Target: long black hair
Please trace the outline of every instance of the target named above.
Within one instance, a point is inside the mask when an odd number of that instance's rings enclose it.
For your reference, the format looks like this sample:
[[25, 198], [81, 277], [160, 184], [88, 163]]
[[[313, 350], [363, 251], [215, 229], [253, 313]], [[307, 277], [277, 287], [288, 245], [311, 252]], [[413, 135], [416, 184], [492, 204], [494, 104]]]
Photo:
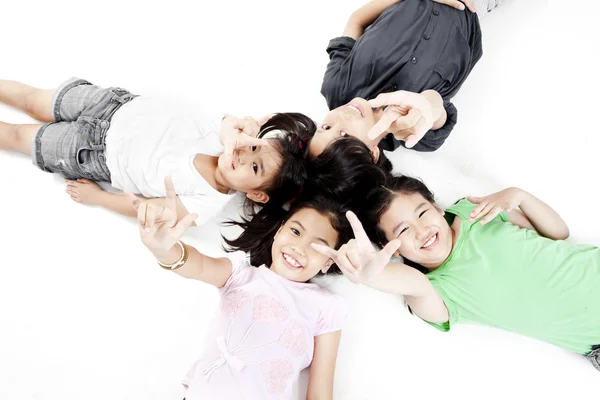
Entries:
[[[240, 226], [244, 231], [235, 239], [223, 238], [227, 246], [224, 250], [231, 252], [240, 250], [250, 254], [250, 261], [253, 266], [272, 265], [272, 247], [275, 235], [280, 227], [297, 212], [306, 208], [312, 209], [329, 218], [331, 225], [338, 234], [338, 238], [335, 245], [335, 250], [350, 240], [353, 236], [351, 227], [345, 215], [346, 207], [329, 196], [304, 194], [292, 203], [289, 209], [265, 207], [258, 212], [253, 218], [244, 218], [240, 221], [229, 220], [224, 224]], [[340, 274], [339, 268], [334, 264], [329, 269], [327, 273], [332, 274]]]
[[308, 159], [307, 164], [308, 179], [305, 187], [305, 191], [316, 193], [322, 193], [335, 198], [353, 208], [359, 207], [365, 195], [375, 188], [385, 183], [387, 176], [392, 171], [392, 165], [382, 152], [378, 162], [374, 161], [372, 154], [367, 145], [358, 139], [350, 136], [345, 136], [332, 141], [320, 155]]
[[[397, 195], [415, 194], [419, 194], [429, 202], [434, 203], [435, 201], [433, 192], [420, 180], [406, 175], [396, 176], [389, 174], [385, 183], [370, 191], [361, 208], [356, 210], [359, 218], [364, 226], [365, 230], [371, 241], [378, 244], [383, 247], [388, 241], [383, 230], [379, 227], [379, 223], [383, 215], [388, 211], [391, 204]], [[426, 269], [418, 264], [405, 259], [406, 264], [426, 273]]]
[[[316, 130], [316, 124], [312, 119], [300, 113], [277, 113], [262, 125], [258, 137], [262, 138], [275, 131], [277, 133], [268, 139], [281, 157], [281, 165], [273, 180], [267, 185], [258, 189], [264, 191], [269, 197], [268, 203], [280, 206], [289, 201], [294, 197], [307, 179], [307, 173], [305, 165], [306, 149], [306, 141], [313, 136]], [[252, 201], [248, 200], [247, 205], [251, 205]]]

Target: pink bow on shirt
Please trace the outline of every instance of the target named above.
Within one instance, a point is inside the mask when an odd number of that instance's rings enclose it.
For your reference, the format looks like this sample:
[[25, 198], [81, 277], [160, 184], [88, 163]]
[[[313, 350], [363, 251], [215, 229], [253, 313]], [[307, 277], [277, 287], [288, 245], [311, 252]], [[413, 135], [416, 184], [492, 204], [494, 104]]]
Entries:
[[235, 356], [228, 352], [223, 335], [216, 338], [218, 348], [221, 352], [221, 357], [235, 369], [241, 372], [245, 366], [245, 363]]
[[218, 368], [226, 363], [227, 363], [236, 370], [241, 372], [244, 368], [246, 364], [227, 350], [227, 347], [223, 336], [216, 337], [217, 346], [221, 353], [221, 357], [215, 361], [212, 365], [203, 371], [203, 375], [207, 375], [207, 380], [209, 379], [211, 374]]

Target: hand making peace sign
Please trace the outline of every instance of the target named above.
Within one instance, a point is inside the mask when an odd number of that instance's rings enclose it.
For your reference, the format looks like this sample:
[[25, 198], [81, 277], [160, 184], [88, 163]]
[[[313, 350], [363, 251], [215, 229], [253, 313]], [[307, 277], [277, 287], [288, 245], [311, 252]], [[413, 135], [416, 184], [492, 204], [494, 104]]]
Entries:
[[164, 205], [139, 198], [128, 192], [127, 195], [131, 201], [132, 206], [138, 211], [137, 215], [141, 239], [145, 246], [155, 255], [167, 253], [177, 242], [198, 216], [194, 213], [188, 214], [179, 221], [177, 221], [177, 199], [172, 181], [170, 177], [165, 177], [166, 200]]
[[399, 248], [401, 244], [399, 239], [392, 240], [382, 249], [378, 251], [373, 245], [367, 235], [360, 221], [353, 212], [347, 211], [346, 216], [352, 227], [355, 237], [337, 251], [326, 246], [312, 243], [312, 246], [315, 250], [331, 258], [351, 282], [365, 284], [374, 280], [388, 264], [390, 259]]

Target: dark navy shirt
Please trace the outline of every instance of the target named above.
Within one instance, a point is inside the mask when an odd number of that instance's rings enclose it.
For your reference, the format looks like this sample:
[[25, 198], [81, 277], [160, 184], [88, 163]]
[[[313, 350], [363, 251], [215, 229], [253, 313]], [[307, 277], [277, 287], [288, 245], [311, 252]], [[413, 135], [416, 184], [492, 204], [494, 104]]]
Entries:
[[[451, 100], [482, 55], [481, 31], [477, 15], [467, 10], [463, 11], [428, 0], [404, 0], [389, 6], [371, 26], [356, 40], [348, 36], [331, 39], [327, 49], [330, 59], [324, 78], [321, 91], [331, 110], [345, 104], [357, 97], [371, 99], [382, 93], [404, 90], [416, 92], [432, 89], [440, 93], [444, 100], [444, 106], [448, 115], [446, 124], [438, 130], [428, 132], [413, 149], [420, 151], [434, 151], [444, 143], [457, 121], [457, 111]], [[404, 144], [390, 134], [380, 142], [381, 149], [392, 150]]]

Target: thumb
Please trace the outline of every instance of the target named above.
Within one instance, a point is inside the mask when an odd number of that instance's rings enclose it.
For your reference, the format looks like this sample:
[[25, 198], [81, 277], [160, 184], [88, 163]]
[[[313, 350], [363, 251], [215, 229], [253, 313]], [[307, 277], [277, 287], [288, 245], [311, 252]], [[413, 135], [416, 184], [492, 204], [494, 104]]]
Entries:
[[483, 197], [478, 197], [468, 196], [467, 199], [470, 202], [476, 204], [480, 204], [483, 199]]
[[172, 229], [171, 227], [171, 232], [175, 237], [180, 238], [197, 218], [200, 216], [196, 213], [191, 213], [183, 217]]
[[401, 246], [401, 242], [400, 239], [395, 239], [387, 243], [381, 251], [382, 252], [389, 256], [389, 258], [388, 259], [392, 257], [398, 251]]
[[141, 200], [131, 192], [126, 190], [124, 192], [127, 198], [129, 199], [130, 203], [134, 209], [138, 209], [141, 202]]

